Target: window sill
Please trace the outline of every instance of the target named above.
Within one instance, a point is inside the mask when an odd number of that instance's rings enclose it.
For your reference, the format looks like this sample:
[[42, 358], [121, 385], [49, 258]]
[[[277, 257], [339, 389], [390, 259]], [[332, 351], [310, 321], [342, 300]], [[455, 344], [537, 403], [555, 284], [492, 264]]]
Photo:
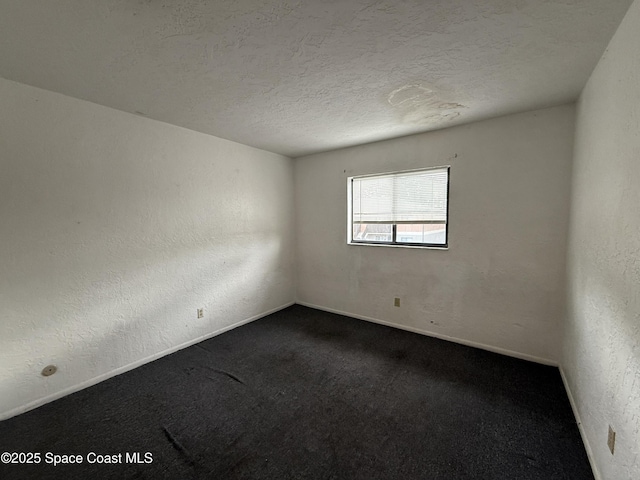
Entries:
[[351, 242], [347, 242], [348, 245], [355, 246], [385, 247], [398, 248], [420, 249], [437, 250], [449, 250], [448, 246], [430, 246], [412, 245], [391, 244], [375, 243]]

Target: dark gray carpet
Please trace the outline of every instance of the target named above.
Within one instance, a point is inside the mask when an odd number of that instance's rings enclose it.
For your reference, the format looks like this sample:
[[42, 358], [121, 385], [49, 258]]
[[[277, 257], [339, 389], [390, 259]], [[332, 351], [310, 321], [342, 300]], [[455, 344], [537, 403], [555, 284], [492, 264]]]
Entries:
[[[41, 452], [40, 465], [0, 465], [0, 479], [208, 478], [215, 479], [519, 479], [593, 479], [589, 463], [557, 369], [296, 305], [14, 418], [0, 423], [0, 452]], [[83, 464], [55, 466], [45, 463], [45, 452], [83, 455]], [[122, 464], [89, 464], [88, 453], [122, 455]], [[126, 452], [151, 452], [152, 463], [126, 463]]]

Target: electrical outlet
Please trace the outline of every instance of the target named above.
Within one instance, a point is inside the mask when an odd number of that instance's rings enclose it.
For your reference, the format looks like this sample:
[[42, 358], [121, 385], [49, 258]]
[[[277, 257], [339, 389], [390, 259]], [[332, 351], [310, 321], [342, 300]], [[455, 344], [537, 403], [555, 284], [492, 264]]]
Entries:
[[197, 308], [197, 318], [203, 318], [204, 314], [204, 310], [203, 308], [199, 308], [198, 310]]
[[610, 450], [612, 455], [614, 454], [615, 440], [616, 433], [615, 432], [609, 424], [608, 433], [608, 435], [607, 444]]
[[394, 306], [396, 307], [400, 307], [400, 299], [399, 297], [395, 297], [394, 300]]

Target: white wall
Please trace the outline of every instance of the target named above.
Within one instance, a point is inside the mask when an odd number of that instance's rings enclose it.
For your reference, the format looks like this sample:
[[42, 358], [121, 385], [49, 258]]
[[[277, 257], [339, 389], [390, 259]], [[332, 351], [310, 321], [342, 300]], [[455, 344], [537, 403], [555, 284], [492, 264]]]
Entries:
[[[568, 318], [566, 322], [562, 366], [593, 460], [603, 479], [627, 480], [640, 478], [640, 81], [640, 2], [636, 0], [629, 11], [584, 90], [578, 103], [568, 264]], [[611, 456], [606, 443], [609, 423], [617, 432], [615, 454]]]
[[[7, 417], [203, 337], [289, 304], [294, 300], [293, 239], [293, 168], [290, 159], [235, 143], [0, 79], [0, 366], [0, 418]], [[51, 377], [41, 377], [40, 370], [48, 364], [56, 364], [60, 371]], [[197, 320], [196, 309], [204, 306], [205, 317]]]
[[[561, 325], [564, 309], [565, 258], [574, 121], [574, 106], [562, 106], [549, 109], [498, 118], [458, 127], [300, 158], [295, 160], [297, 255], [297, 301], [301, 303], [400, 326], [548, 363], [556, 363], [559, 357]], [[449, 251], [347, 245], [347, 176], [418, 168], [451, 164]], [[401, 297], [401, 308], [393, 307], [393, 299]]]

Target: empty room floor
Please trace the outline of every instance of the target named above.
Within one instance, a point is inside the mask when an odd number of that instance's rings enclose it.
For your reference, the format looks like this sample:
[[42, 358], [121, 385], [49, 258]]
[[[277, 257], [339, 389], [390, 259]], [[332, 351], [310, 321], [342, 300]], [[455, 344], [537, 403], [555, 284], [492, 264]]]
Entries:
[[[295, 305], [288, 308], [11, 419], [0, 423], [0, 452], [40, 452], [40, 464], [0, 464], [0, 479], [92, 478], [377, 479], [593, 479], [592, 473], [558, 369], [347, 317]], [[53, 465], [52, 460], [69, 461], [72, 454], [83, 463]]]

